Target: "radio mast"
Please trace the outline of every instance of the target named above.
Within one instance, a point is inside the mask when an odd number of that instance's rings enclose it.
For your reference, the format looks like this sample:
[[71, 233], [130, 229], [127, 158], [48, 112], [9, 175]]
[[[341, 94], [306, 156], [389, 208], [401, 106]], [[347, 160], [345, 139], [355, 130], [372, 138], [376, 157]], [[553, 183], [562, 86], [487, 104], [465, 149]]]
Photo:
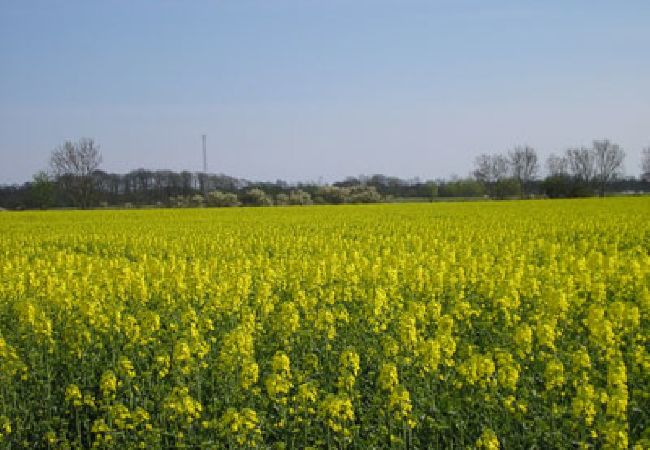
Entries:
[[207, 154], [206, 143], [207, 137], [204, 133], [202, 136], [203, 170], [201, 175], [202, 181], [202, 187], [204, 199], [206, 199], [208, 189], [207, 182]]
[[207, 159], [206, 142], [207, 138], [206, 134], [202, 134], [202, 140], [203, 160], [203, 171], [204, 175], [207, 174]]

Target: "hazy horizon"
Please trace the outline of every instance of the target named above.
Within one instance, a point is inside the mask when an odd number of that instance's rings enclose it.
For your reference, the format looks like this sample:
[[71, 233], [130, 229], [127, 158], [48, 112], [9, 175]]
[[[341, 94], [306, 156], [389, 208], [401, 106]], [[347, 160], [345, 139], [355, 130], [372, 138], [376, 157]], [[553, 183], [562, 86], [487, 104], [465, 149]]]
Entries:
[[536, 147], [542, 160], [571, 146], [590, 145], [593, 139], [608, 138], [626, 150], [625, 174], [638, 176], [641, 149], [650, 145], [650, 59], [646, 58], [650, 42], [650, 2], [585, 2], [461, 1], [301, 0], [92, 2], [72, 1], [4, 1], [0, 8], [0, 184], [21, 183], [46, 166], [51, 151], [65, 140], [92, 136], [101, 147], [106, 171], [122, 173], [138, 168], [199, 171], [202, 167], [201, 134], [208, 135], [208, 171], [251, 180], [332, 181], [349, 176], [380, 173], [405, 178], [433, 179], [468, 174], [478, 153], [504, 152], [518, 144]]

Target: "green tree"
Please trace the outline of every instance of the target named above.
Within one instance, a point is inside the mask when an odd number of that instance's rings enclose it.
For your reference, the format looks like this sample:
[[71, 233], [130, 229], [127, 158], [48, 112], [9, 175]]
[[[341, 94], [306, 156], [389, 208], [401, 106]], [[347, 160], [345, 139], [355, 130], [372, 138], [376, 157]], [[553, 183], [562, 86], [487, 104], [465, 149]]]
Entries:
[[273, 202], [272, 198], [267, 195], [262, 189], [254, 188], [249, 190], [242, 195], [242, 200], [245, 205], [252, 206], [272, 206]]
[[33, 175], [33, 181], [30, 187], [30, 195], [32, 203], [37, 207], [45, 209], [52, 206], [54, 202], [55, 190], [55, 184], [46, 171], [40, 171]]
[[427, 184], [430, 191], [432, 201], [436, 198], [438, 197], [439, 193], [438, 185], [434, 182], [428, 182]]

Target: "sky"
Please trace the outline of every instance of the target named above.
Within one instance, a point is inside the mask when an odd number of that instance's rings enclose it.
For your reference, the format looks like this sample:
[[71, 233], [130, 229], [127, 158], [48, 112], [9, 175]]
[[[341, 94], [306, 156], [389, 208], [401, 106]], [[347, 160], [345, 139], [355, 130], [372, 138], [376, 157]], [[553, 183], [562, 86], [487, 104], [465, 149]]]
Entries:
[[254, 180], [333, 181], [349, 176], [377, 173], [423, 179], [468, 175], [479, 153], [504, 152], [518, 144], [536, 147], [542, 160], [571, 146], [589, 145], [593, 139], [609, 138], [626, 150], [626, 175], [639, 175], [641, 149], [650, 145], [650, 3], [646, 0], [607, 1], [405, 0], [104, 0], [0, 0], [0, 184], [24, 182], [46, 167], [52, 150], [66, 140], [92, 136], [101, 148], [104, 170], [121, 173], [141, 167], [152, 169], [202, 170], [201, 134], [207, 134], [208, 171]]

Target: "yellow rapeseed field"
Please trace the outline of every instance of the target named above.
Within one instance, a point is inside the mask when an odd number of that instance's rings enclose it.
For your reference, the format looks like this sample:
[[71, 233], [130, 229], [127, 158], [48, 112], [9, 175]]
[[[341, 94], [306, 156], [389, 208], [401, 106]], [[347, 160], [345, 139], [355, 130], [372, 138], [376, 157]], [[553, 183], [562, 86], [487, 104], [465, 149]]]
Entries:
[[650, 448], [650, 198], [241, 209], [25, 212], [0, 214], [0, 448], [360, 448]]

